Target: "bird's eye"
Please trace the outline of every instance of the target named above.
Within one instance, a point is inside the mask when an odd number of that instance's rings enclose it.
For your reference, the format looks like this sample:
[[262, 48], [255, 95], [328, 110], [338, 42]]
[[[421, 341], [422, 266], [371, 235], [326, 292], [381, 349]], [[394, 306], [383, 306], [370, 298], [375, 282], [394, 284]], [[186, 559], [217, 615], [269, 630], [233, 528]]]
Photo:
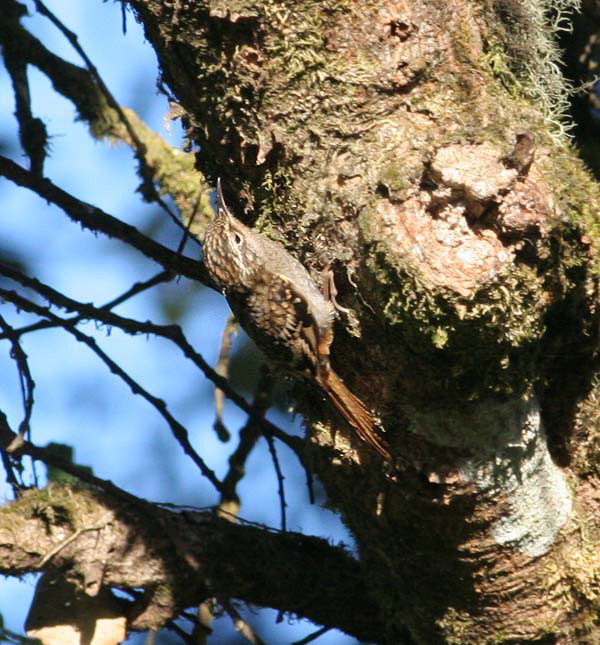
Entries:
[[238, 233], [234, 233], [234, 240], [235, 244], [239, 246], [242, 242], [242, 238], [240, 234]]

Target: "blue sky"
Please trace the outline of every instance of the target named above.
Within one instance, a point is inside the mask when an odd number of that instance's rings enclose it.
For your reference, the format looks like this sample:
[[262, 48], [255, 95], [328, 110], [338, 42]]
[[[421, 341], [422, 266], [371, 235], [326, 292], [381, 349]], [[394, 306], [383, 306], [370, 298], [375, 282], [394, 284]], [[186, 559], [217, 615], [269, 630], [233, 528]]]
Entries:
[[[141, 496], [160, 501], [203, 506], [217, 502], [216, 494], [182, 453], [165, 424], [145, 401], [132, 395], [126, 385], [118, 381], [96, 357], [63, 332], [46, 330], [27, 335], [23, 342], [36, 383], [32, 438], [39, 446], [51, 441], [73, 445], [77, 463], [93, 466], [95, 473]], [[12, 251], [25, 261], [28, 271], [74, 298], [100, 304], [120, 294], [134, 282], [151, 277], [160, 268], [107, 238], [83, 231], [56, 208], [0, 178], [0, 249]], [[167, 225], [158, 226], [165, 215], [138, 199], [131, 150], [91, 140], [83, 123], [74, 123], [74, 107], [53, 91], [47, 79], [31, 68], [30, 75], [34, 114], [44, 120], [52, 137], [51, 156], [46, 162], [45, 174], [67, 191], [142, 229], [159, 228], [160, 240], [174, 248], [177, 244], [177, 230]], [[80, 41], [120, 104], [134, 108], [149, 125], [174, 145], [180, 145], [181, 131], [176, 123], [165, 129], [166, 99], [156, 91], [156, 57], [130, 14], [125, 37], [122, 33], [120, 4], [99, 1], [47, 0], [46, 4], [78, 35]], [[117, 330], [98, 329], [91, 322], [82, 327], [153, 394], [165, 399], [176, 418], [189, 428], [194, 445], [220, 477], [226, 472], [228, 455], [235, 445], [235, 440], [224, 446], [211, 430], [214, 418], [210, 385], [171, 346], [153, 339], [125, 336]], [[180, 322], [193, 346], [213, 364], [217, 356], [221, 329], [228, 311], [222, 296], [181, 279], [152, 293], [136, 297], [118, 310], [122, 315], [168, 323], [166, 303], [184, 302], [190, 305]], [[351, 544], [351, 539], [335, 515], [317, 505], [308, 505], [304, 474], [284, 446], [277, 446], [285, 473], [289, 528]], [[273, 526], [280, 525], [276, 480], [264, 441], [247, 463], [247, 474], [241, 486], [243, 518]], [[0, 611], [8, 628], [21, 632], [33, 589], [33, 581], [0, 580]], [[16, 428], [22, 413], [15, 365], [9, 360], [9, 345], [0, 343], [0, 405]], [[12, 94], [4, 69], [0, 67], [0, 142], [4, 153], [27, 165], [18, 148]], [[276, 613], [267, 609], [249, 618], [262, 636], [271, 642], [285, 643], [301, 638], [314, 629], [309, 623], [274, 625]], [[35, 15], [25, 23], [53, 52], [75, 63], [82, 64], [63, 36], [46, 20]], [[317, 645], [348, 645], [356, 641], [332, 631], [316, 641]], [[245, 418], [235, 407], [226, 406], [226, 424], [234, 433]], [[237, 642], [227, 618], [217, 622], [223, 642]], [[11, 305], [2, 304], [2, 314], [15, 324], [18, 319]], [[274, 412], [270, 418], [288, 428], [290, 420]], [[0, 485], [1, 499], [10, 498], [8, 487]], [[300, 422], [294, 421], [294, 431], [300, 432]]]

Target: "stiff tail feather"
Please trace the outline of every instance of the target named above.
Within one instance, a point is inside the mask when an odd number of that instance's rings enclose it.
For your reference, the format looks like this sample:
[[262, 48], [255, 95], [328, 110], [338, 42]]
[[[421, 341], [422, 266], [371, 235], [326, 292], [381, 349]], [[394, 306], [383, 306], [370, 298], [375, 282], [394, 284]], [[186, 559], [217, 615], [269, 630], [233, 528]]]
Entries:
[[335, 406], [354, 430], [359, 438], [386, 459], [390, 458], [388, 446], [384, 439], [377, 433], [373, 417], [362, 402], [351, 392], [338, 375], [332, 369], [328, 369], [319, 375], [318, 381], [327, 393]]

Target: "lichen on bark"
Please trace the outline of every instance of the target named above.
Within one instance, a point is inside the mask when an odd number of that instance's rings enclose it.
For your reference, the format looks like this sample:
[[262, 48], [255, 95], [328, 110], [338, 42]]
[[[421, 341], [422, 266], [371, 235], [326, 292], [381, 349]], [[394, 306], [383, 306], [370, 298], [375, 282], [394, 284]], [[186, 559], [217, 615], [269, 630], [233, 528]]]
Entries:
[[[130, 0], [160, 58], [162, 79], [180, 105], [190, 142], [198, 145], [197, 166], [211, 181], [220, 176], [235, 215], [283, 241], [316, 277], [327, 264], [334, 269], [342, 305], [331, 355], [336, 369], [377, 415], [395, 453], [394, 463], [385, 464], [349, 439], [349, 433], [315, 397], [304, 404], [312, 424], [312, 465], [325, 484], [329, 501], [356, 537], [362, 575], [385, 624], [382, 643], [535, 643], [546, 637], [568, 638], [571, 614], [582, 596], [585, 600], [577, 635], [593, 632], [598, 609], [597, 570], [590, 562], [598, 540], [597, 519], [586, 517], [579, 495], [597, 509], [594, 491], [598, 465], [596, 416], [592, 412], [598, 386], [590, 389], [597, 352], [597, 305], [598, 191], [569, 149], [557, 120], [564, 90], [558, 79], [546, 10], [569, 6], [509, 0], [386, 2], [209, 0], [195, 3]], [[178, 160], [165, 155], [157, 181], [177, 195]], [[173, 608], [178, 569], [168, 571], [156, 603]], [[194, 176], [187, 157], [180, 194], [189, 196]], [[568, 432], [575, 422], [577, 445], [573, 452]], [[585, 527], [584, 544], [576, 531]], [[574, 375], [566, 387], [563, 374]]]
[[[156, 2], [134, 2], [163, 63], [164, 78], [188, 113], [191, 138], [202, 146], [197, 163], [208, 176], [222, 175], [236, 213], [286, 244], [316, 275], [325, 264], [334, 267], [341, 300], [351, 311], [340, 316], [331, 357], [336, 367], [379, 416], [399, 458], [391, 475], [377, 468], [368, 456], [328, 437], [328, 426], [317, 425], [315, 443], [336, 449], [333, 461], [317, 450], [313, 461], [331, 499], [356, 537], [365, 570], [387, 618], [390, 643], [409, 630], [415, 641], [426, 643], [534, 642], [566, 624], [566, 614], [527, 621], [541, 606], [543, 579], [538, 562], [558, 541], [572, 513], [570, 487], [552, 458], [568, 462], [567, 421], [592, 372], [584, 369], [575, 387], [560, 391], [561, 373], [575, 362], [589, 363], [595, 354], [597, 224], [598, 191], [572, 156], [561, 123], [565, 90], [557, 70], [551, 28], [574, 3], [461, 2], [238, 2], [206, 2], [172, 20], [148, 21], [148, 11], [159, 11]], [[509, 588], [519, 611], [502, 613], [499, 599]], [[530, 155], [518, 151], [522, 139], [534, 141]], [[502, 487], [491, 486], [487, 478], [494, 468]], [[547, 492], [557, 504], [544, 507]], [[570, 356], [556, 350], [567, 344]], [[495, 583], [485, 576], [495, 570]]]

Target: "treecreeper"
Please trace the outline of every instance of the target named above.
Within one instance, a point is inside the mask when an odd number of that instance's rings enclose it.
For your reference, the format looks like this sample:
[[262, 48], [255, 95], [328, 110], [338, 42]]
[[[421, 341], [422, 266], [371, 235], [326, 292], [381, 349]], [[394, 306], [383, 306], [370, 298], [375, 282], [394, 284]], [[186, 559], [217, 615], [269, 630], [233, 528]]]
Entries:
[[235, 218], [226, 206], [219, 181], [217, 187], [218, 213], [206, 230], [203, 243], [204, 261], [212, 280], [225, 295], [230, 306], [239, 323], [274, 365], [299, 376], [310, 378], [320, 386], [360, 439], [387, 460], [390, 456], [387, 444], [376, 428], [373, 416], [359, 398], [354, 395], [331, 367], [329, 355], [333, 338], [334, 306], [317, 286], [304, 266], [289, 253], [282, 245], [251, 229]]

